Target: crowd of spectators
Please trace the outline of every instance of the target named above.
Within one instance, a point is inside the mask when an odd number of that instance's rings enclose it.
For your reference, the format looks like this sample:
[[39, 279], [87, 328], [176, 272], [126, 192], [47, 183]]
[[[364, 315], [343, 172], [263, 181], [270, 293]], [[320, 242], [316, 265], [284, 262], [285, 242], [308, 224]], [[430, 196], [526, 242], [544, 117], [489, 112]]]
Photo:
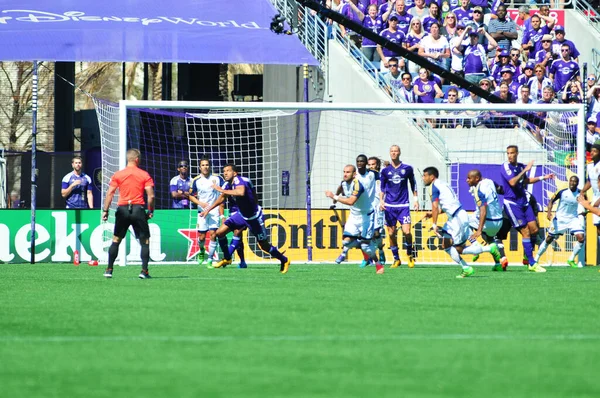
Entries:
[[[507, 8], [501, 0], [329, 0], [330, 7], [381, 36], [478, 85], [483, 89], [510, 103], [526, 104], [539, 103], [580, 103], [587, 100], [589, 104], [588, 121], [597, 125], [600, 117], [600, 89], [593, 74], [587, 76], [587, 98], [583, 95], [579, 61], [579, 52], [573, 41], [566, 39], [567, 31], [550, 13], [550, 5], [540, 4], [532, 13], [529, 5], [519, 7], [518, 24], [507, 15]], [[485, 99], [457, 87], [451, 86], [435, 75], [404, 58], [400, 54], [381, 46], [341, 26], [342, 35], [356, 44], [371, 63], [382, 72], [386, 81], [401, 101], [421, 103], [447, 102], [486, 103]], [[477, 120], [468, 122], [491, 127], [508, 127], [527, 126], [541, 141], [546, 133], [543, 124], [525, 122], [517, 117], [503, 117], [492, 112]], [[573, 117], [563, 122], [563, 130], [573, 131]], [[443, 124], [447, 127], [460, 127], [465, 123], [447, 120]], [[544, 119], [549, 115], [538, 112], [537, 117]]]

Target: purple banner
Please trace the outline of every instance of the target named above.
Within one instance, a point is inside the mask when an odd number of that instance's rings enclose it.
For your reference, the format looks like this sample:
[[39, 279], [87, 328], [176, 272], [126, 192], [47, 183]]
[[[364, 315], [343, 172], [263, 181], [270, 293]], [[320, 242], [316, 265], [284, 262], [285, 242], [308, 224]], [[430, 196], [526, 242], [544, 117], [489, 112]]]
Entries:
[[[472, 196], [469, 191], [469, 187], [466, 181], [469, 170], [478, 169], [484, 178], [489, 178], [499, 184], [501, 183], [501, 178], [499, 172], [502, 165], [496, 164], [451, 164], [451, 175], [458, 175], [458, 187], [454, 187], [457, 191], [461, 203], [467, 211], [474, 211], [476, 207]], [[542, 183], [530, 184], [528, 189], [537, 200], [541, 211], [541, 206], [545, 207], [551, 196], [557, 189], [554, 187], [544, 193]], [[529, 177], [541, 176], [543, 173], [543, 168], [539, 166], [534, 166], [530, 172]], [[500, 201], [502, 202], [504, 196], [500, 195]]]
[[271, 18], [277, 13], [268, 0], [229, 0], [225, 2], [210, 0], [145, 1], [141, 0], [111, 0], [97, 1], [63, 0], [55, 2], [44, 0], [8, 0], [0, 4], [0, 36], [3, 44], [0, 48], [0, 59], [6, 61], [38, 60], [43, 61], [113, 61], [219, 63], [314, 65], [318, 63], [295, 36], [277, 35], [269, 30]]

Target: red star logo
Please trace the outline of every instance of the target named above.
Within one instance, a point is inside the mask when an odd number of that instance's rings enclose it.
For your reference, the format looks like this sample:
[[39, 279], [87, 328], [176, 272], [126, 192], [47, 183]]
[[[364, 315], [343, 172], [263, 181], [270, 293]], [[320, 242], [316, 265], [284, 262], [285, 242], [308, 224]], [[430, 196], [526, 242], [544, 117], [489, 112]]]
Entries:
[[195, 229], [179, 229], [178, 232], [186, 238], [191, 244], [188, 245], [189, 247], [186, 260], [189, 260], [195, 257], [200, 251], [200, 246], [198, 242], [198, 231]]

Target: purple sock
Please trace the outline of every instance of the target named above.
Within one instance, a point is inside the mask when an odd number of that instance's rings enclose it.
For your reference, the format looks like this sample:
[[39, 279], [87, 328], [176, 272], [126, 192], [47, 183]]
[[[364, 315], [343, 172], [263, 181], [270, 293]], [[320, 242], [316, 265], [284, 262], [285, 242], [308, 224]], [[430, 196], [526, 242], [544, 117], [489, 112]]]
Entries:
[[278, 249], [273, 246], [271, 246], [269, 250], [269, 254], [273, 257], [281, 261], [283, 261], [287, 260], [286, 257], [281, 254]]
[[523, 244], [524, 252], [529, 262], [530, 266], [532, 266], [536, 263], [533, 254], [533, 246], [530, 239], [528, 238], [523, 238], [522, 240]]

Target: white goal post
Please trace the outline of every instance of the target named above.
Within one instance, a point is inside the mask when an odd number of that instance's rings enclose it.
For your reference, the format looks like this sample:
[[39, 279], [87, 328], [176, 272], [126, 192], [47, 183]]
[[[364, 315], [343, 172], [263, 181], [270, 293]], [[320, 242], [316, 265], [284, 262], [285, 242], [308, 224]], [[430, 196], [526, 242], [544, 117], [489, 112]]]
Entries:
[[[112, 172], [126, 166], [126, 149], [139, 145], [145, 134], [165, 134], [176, 137], [186, 156], [190, 156], [193, 176], [198, 174], [194, 159], [203, 153], [217, 160], [213, 173], [219, 173], [224, 160], [242, 161], [242, 174], [256, 180], [263, 206], [270, 217], [267, 221], [275, 245], [284, 245], [288, 252], [305, 253], [304, 263], [309, 259], [307, 253], [314, 248], [312, 261], [332, 261], [331, 253], [336, 252], [335, 240], [342, 240], [340, 231], [334, 231], [335, 224], [343, 221], [341, 212], [330, 210], [331, 202], [324, 197], [324, 190], [335, 190], [341, 179], [343, 165], [355, 163], [356, 156], [362, 153], [388, 160], [389, 145], [398, 144], [402, 147], [401, 159], [419, 170], [430, 165], [438, 167], [442, 177], [458, 189], [464, 170], [459, 169], [461, 165], [483, 164], [494, 165], [505, 161], [506, 145], [519, 144], [522, 163], [533, 159], [538, 166], [561, 172], [561, 184], [569, 175], [577, 174], [583, 186], [585, 174], [585, 120], [583, 104], [530, 104], [524, 108], [514, 104], [433, 104], [301, 103], [158, 101], [120, 101], [118, 105], [95, 101], [102, 134], [103, 162], [103, 187], [107, 187]], [[158, 137], [152, 137], [152, 146], [158, 153], [143, 153], [144, 160], [175, 175], [171, 159], [179, 149], [170, 152], [165, 148], [171, 144]], [[527, 123], [520, 117], [525, 113], [546, 113], [546, 132], [542, 131], [536, 139], [522, 126]], [[517, 121], [513, 127], [487, 128], [474, 122], [491, 113], [508, 115]], [[422, 263], [448, 263], [437, 253], [429, 254], [424, 243], [420, 253]], [[138, 260], [133, 249], [124, 255], [126, 249], [122, 248], [121, 262]], [[447, 123], [452, 119], [469, 120], [470, 128], [457, 128], [457, 123]], [[195, 229], [195, 211], [191, 210], [186, 229]], [[167, 249], [190, 253], [188, 241], [180, 246]], [[422, 184], [417, 173], [421, 205], [427, 207], [427, 199], [421, 195]], [[543, 188], [544, 195], [553, 193], [558, 185], [548, 185]], [[576, 142], [565, 144], [568, 134], [576, 135]], [[254, 260], [264, 260], [261, 256], [249, 248]], [[155, 248], [154, 253], [166, 253], [166, 247]], [[416, 234], [427, 232], [424, 223]], [[570, 127], [564, 127], [563, 119], [569, 119]], [[258, 153], [252, 146], [256, 141], [260, 147]], [[313, 213], [313, 223], [306, 220]], [[193, 261], [189, 256], [180, 261]]]

